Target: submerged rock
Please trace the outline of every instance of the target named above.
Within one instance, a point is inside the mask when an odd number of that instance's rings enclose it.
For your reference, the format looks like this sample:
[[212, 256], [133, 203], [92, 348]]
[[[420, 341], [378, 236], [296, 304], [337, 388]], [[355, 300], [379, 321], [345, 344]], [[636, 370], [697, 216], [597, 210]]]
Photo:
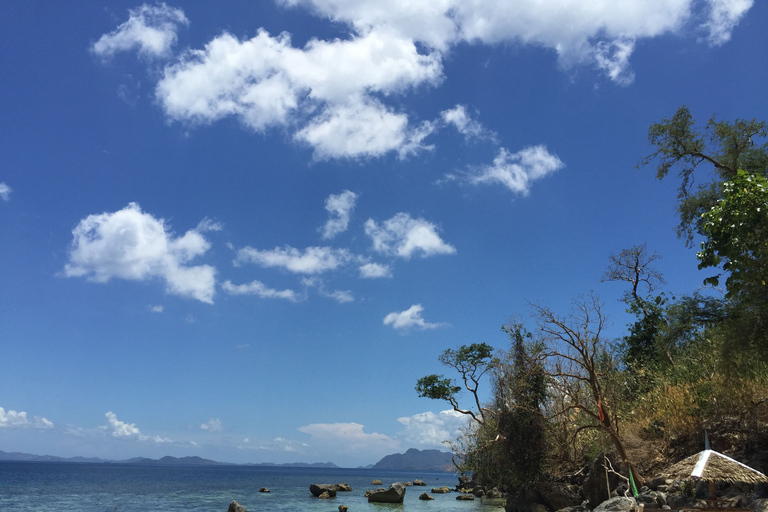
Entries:
[[413, 485], [416, 486], [426, 486], [426, 483], [423, 481], [419, 479], [416, 479], [413, 481]]
[[451, 492], [451, 489], [449, 487], [445, 486], [438, 488], [432, 488], [432, 491], [430, 492], [437, 493], [447, 493]]
[[371, 485], [382, 485], [382, 481], [377, 479], [374, 479], [371, 483]]
[[474, 498], [476, 497], [472, 494], [461, 494], [455, 498], [457, 499], [455, 500], [464, 500], [468, 501], [476, 499]]
[[425, 492], [426, 493], [422, 493], [419, 497], [420, 500], [434, 500], [434, 497]]
[[259, 489], [259, 492], [264, 493], [268, 493], [271, 491], [267, 488], [263, 487]]
[[377, 502], [378, 503], [403, 503], [406, 490], [406, 486], [402, 483], [394, 483], [386, 490], [377, 490], [372, 492], [368, 497], [369, 503]]

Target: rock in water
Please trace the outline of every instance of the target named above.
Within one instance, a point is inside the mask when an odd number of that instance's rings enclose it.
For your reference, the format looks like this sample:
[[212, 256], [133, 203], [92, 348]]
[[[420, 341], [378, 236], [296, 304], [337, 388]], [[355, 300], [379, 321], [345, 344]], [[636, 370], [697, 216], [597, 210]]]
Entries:
[[230, 504], [227, 512], [247, 512], [247, 510], [241, 505], [236, 501], [233, 500]]
[[368, 497], [369, 503], [377, 502], [378, 503], [403, 503], [406, 490], [406, 486], [402, 483], [398, 482], [399, 483], [394, 483], [386, 490], [378, 490], [371, 493]]
[[264, 493], [268, 493], [270, 492], [268, 488], [263, 487], [259, 489], [259, 492]]
[[314, 497], [320, 497], [324, 492], [328, 493], [329, 497], [335, 497], [337, 490], [336, 484], [310, 484], [310, 491]]
[[467, 501], [476, 499], [474, 498], [476, 497], [472, 494], [461, 494], [455, 498], [457, 499], [455, 500], [467, 500]]
[[377, 479], [376, 479], [371, 482], [371, 485], [382, 485], [382, 481]]
[[420, 500], [434, 500], [434, 497], [425, 492], [426, 493], [422, 493], [419, 497]]
[[416, 479], [413, 481], [413, 485], [416, 486], [426, 486], [426, 483], [423, 481], [419, 479]]

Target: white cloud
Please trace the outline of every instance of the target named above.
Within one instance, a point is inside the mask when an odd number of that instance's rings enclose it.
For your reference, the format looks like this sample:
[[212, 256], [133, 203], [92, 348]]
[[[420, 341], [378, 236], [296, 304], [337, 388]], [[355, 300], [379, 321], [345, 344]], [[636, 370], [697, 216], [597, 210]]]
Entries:
[[[277, 0], [287, 6], [307, 6], [320, 16], [349, 24], [357, 33], [364, 34], [372, 30], [388, 30], [402, 38], [420, 42], [445, 54], [455, 44], [464, 42], [489, 44], [508, 43], [545, 47], [555, 51], [562, 66], [566, 68], [586, 64], [596, 64], [596, 48], [620, 42], [631, 52], [630, 41], [681, 32], [688, 20], [706, 17], [705, 28], [710, 32], [710, 42], [717, 45], [727, 40], [738, 21], [752, 5], [751, 0], [621, 0], [610, 2], [575, 2], [568, 0], [501, 2], [494, 0], [475, 0], [470, 2], [457, 0]], [[628, 58], [614, 63], [622, 69], [602, 67], [612, 80], [625, 84], [631, 73], [628, 68]]]
[[375, 251], [408, 259], [417, 252], [423, 257], [443, 254], [452, 254], [456, 252], [455, 248], [443, 241], [437, 233], [437, 229], [435, 225], [423, 219], [413, 219], [408, 213], [398, 213], [380, 226], [372, 218], [365, 222], [365, 232], [372, 240]]
[[0, 198], [4, 201], [9, 201], [10, 197], [10, 193], [12, 192], [12, 188], [5, 183], [4, 182], [0, 182]]
[[479, 139], [485, 138], [494, 139], [495, 135], [485, 129], [481, 123], [471, 118], [467, 112], [466, 107], [462, 105], [456, 105], [453, 109], [449, 109], [441, 112], [441, 117], [444, 123], [454, 126], [458, 132], [465, 136], [466, 139], [476, 138]]
[[419, 303], [404, 311], [400, 312], [394, 312], [387, 314], [383, 321], [384, 325], [391, 325], [395, 330], [405, 331], [413, 329], [425, 330], [439, 328], [446, 324], [432, 323], [426, 322], [421, 315], [424, 308]]
[[258, 250], [251, 247], [244, 247], [237, 252], [236, 264], [249, 263], [254, 263], [264, 267], [276, 267], [283, 268], [291, 272], [301, 274], [319, 274], [337, 269], [347, 264], [355, 258], [347, 249], [336, 249], [328, 247], [308, 247], [303, 251], [287, 246], [282, 249], [278, 247], [273, 250]]
[[359, 274], [361, 278], [371, 279], [376, 278], [391, 278], [392, 276], [391, 270], [390, 266], [382, 264], [374, 263], [368, 263], [359, 267]]
[[631, 70], [629, 64], [629, 58], [634, 50], [635, 42], [633, 39], [624, 38], [608, 42], [604, 42], [596, 43], [593, 48], [593, 58], [598, 69], [600, 69], [615, 82], [621, 85], [628, 85], [634, 81], [635, 75]]
[[153, 313], [160, 313], [164, 312], [164, 306], [160, 305], [151, 305], [153, 306], [148, 306], [148, 310]]
[[135, 424], [124, 422], [118, 419], [115, 413], [110, 411], [105, 414], [108, 424], [102, 428], [106, 430], [114, 437], [124, 439], [131, 439], [141, 441], [152, 441], [156, 443], [169, 443], [173, 442], [171, 439], [158, 436], [151, 436], [143, 435]]
[[27, 428], [37, 428], [44, 429], [53, 428], [55, 424], [43, 417], [35, 416], [31, 421], [27, 416], [27, 412], [23, 411], [7, 410], [0, 406], [0, 428], [10, 428], [14, 429]]
[[322, 295], [335, 300], [340, 303], [354, 302], [354, 295], [352, 291], [348, 290], [336, 290], [329, 292], [321, 290]]
[[564, 163], [555, 155], [548, 152], [546, 146], [539, 145], [525, 148], [515, 153], [509, 153], [505, 148], [501, 148], [492, 165], [483, 167], [477, 172], [469, 177], [470, 182], [476, 184], [500, 184], [517, 193], [527, 195], [530, 190], [531, 183], [564, 167]]
[[212, 304], [215, 291], [215, 268], [209, 265], [185, 266], [188, 262], [207, 251], [211, 245], [197, 230], [189, 230], [183, 236], [176, 238], [167, 229], [165, 221], [142, 212], [138, 204], [130, 203], [127, 207], [116, 212], [91, 215], [82, 220], [72, 232], [74, 239], [69, 250], [69, 261], [63, 270], [66, 277], [85, 277], [94, 282], [105, 283], [114, 278], [141, 281], [159, 278], [166, 282], [166, 292]]
[[358, 195], [348, 190], [345, 190], [339, 194], [332, 194], [326, 199], [325, 208], [331, 216], [321, 229], [322, 239], [329, 239], [347, 230], [351, 214], [354, 209]]
[[753, 0], [707, 0], [710, 7], [710, 14], [708, 20], [701, 26], [708, 31], [708, 42], [715, 47], [723, 44], [730, 40], [732, 32], [740, 20], [753, 5]]
[[210, 432], [220, 432], [225, 430], [220, 419], [216, 418], [211, 418], [209, 421], [200, 425], [200, 429]]
[[310, 435], [314, 440], [321, 441], [323, 445], [340, 446], [346, 451], [366, 450], [368, 452], [376, 452], [385, 449], [396, 449], [400, 446], [397, 441], [383, 434], [375, 433], [365, 433], [363, 424], [353, 423], [335, 423], [329, 424], [318, 423], [300, 427], [299, 431]]
[[226, 281], [222, 284], [222, 288], [229, 293], [233, 295], [255, 295], [261, 298], [270, 298], [285, 299], [294, 302], [296, 302], [302, 299], [297, 293], [289, 289], [281, 290], [276, 290], [268, 287], [258, 280], [255, 280], [247, 284], [235, 285], [230, 281]]
[[171, 49], [177, 39], [177, 29], [179, 25], [189, 25], [188, 20], [181, 9], [170, 8], [164, 2], [153, 6], [145, 4], [135, 9], [129, 10], [129, 19], [112, 32], [101, 37], [91, 48], [94, 53], [102, 57], [110, 57], [118, 52], [138, 49], [139, 54], [148, 57], [165, 57], [170, 55]]
[[398, 422], [405, 425], [405, 429], [397, 435], [409, 446], [419, 446], [439, 448], [445, 440], [454, 440], [460, 437], [463, 429], [468, 425], [469, 417], [453, 410], [445, 410], [437, 414], [430, 411], [407, 417], [398, 418]]
[[133, 424], [131, 424], [118, 420], [116, 416], [117, 415], [110, 411], [104, 414], [108, 421], [107, 429], [110, 431], [113, 437], [124, 438], [139, 438], [141, 434], [138, 428]]

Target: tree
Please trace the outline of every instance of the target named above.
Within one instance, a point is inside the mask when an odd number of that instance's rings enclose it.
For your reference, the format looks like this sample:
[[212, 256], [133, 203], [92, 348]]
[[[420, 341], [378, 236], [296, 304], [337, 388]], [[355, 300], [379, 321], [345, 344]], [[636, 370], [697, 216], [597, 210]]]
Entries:
[[[702, 214], [702, 231], [706, 238], [697, 254], [700, 269], [721, 266], [729, 275], [725, 283], [729, 298], [756, 299], [765, 302], [768, 298], [766, 283], [768, 283], [768, 181], [764, 176], [751, 174], [740, 169], [731, 180], [722, 184], [723, 197], [706, 212]], [[713, 276], [704, 281], [717, 286], [719, 282], [719, 276]]]
[[613, 444], [621, 460], [631, 467], [636, 478], [642, 483], [642, 478], [630, 459], [619, 432], [619, 400], [620, 392], [615, 386], [617, 371], [615, 356], [603, 334], [606, 322], [599, 299], [593, 295], [574, 300], [572, 312], [565, 316], [557, 315], [546, 307], [534, 306], [539, 331], [546, 346], [541, 355], [545, 365], [545, 374], [552, 393], [557, 395], [549, 415], [549, 419], [575, 414], [579, 415], [579, 426], [572, 431], [573, 440], [585, 431], [594, 430], [604, 433]]
[[[493, 348], [485, 343], [475, 343], [470, 345], [464, 345], [455, 350], [447, 349], [438, 357], [441, 363], [456, 370], [461, 377], [464, 386], [458, 386], [454, 380], [440, 375], [432, 374], [419, 379], [416, 386], [417, 396], [447, 401], [455, 411], [468, 415], [478, 423], [483, 424], [486, 419], [487, 408], [482, 407], [478, 391], [482, 377], [494, 366], [496, 360], [493, 356]], [[458, 395], [464, 388], [472, 394], [476, 409], [463, 409], [459, 406]]]
[[[693, 245], [693, 231], [700, 233], [702, 228], [701, 215], [712, 207], [722, 196], [720, 182], [732, 180], [741, 168], [749, 174], [765, 176], [768, 169], [768, 142], [760, 143], [759, 139], [765, 139], [767, 135], [765, 122], [738, 119], [731, 123], [710, 118], [703, 133], [696, 129], [694, 120], [687, 106], [681, 106], [672, 117], [650, 126], [648, 137], [650, 144], [656, 147], [656, 151], [640, 160], [639, 167], [655, 163], [657, 179], [664, 179], [672, 169], [676, 169], [681, 182], [678, 195], [678, 210], [680, 217], [678, 236], [684, 239], [689, 247]], [[701, 164], [711, 165], [714, 169], [716, 177], [715, 181], [702, 184], [693, 192], [694, 173]]]

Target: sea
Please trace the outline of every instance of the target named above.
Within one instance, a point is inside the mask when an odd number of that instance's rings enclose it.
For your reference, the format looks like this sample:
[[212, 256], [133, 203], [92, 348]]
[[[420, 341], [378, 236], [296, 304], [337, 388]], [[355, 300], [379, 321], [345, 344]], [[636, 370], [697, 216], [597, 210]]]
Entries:
[[[210, 466], [161, 466], [96, 463], [17, 462], [0, 462], [0, 512], [225, 512], [234, 499], [249, 511], [336, 512], [342, 504], [351, 512], [500, 512], [504, 510], [497, 505], [484, 504], [478, 499], [471, 501], [458, 501], [456, 492], [445, 494], [432, 493], [431, 488], [446, 486], [453, 488], [459, 482], [455, 474], [419, 471], [386, 471], [362, 469], [220, 465]], [[421, 479], [428, 485], [407, 487], [404, 503], [400, 505], [369, 503], [364, 496], [365, 490], [388, 486], [395, 482], [405, 482]], [[349, 483], [353, 492], [338, 492], [337, 497], [327, 500], [313, 497], [309, 490], [310, 484]], [[435, 498], [432, 502], [417, 499], [425, 491]], [[383, 486], [370, 485], [374, 478], [383, 481]], [[259, 492], [261, 488], [269, 489], [269, 493]]]

